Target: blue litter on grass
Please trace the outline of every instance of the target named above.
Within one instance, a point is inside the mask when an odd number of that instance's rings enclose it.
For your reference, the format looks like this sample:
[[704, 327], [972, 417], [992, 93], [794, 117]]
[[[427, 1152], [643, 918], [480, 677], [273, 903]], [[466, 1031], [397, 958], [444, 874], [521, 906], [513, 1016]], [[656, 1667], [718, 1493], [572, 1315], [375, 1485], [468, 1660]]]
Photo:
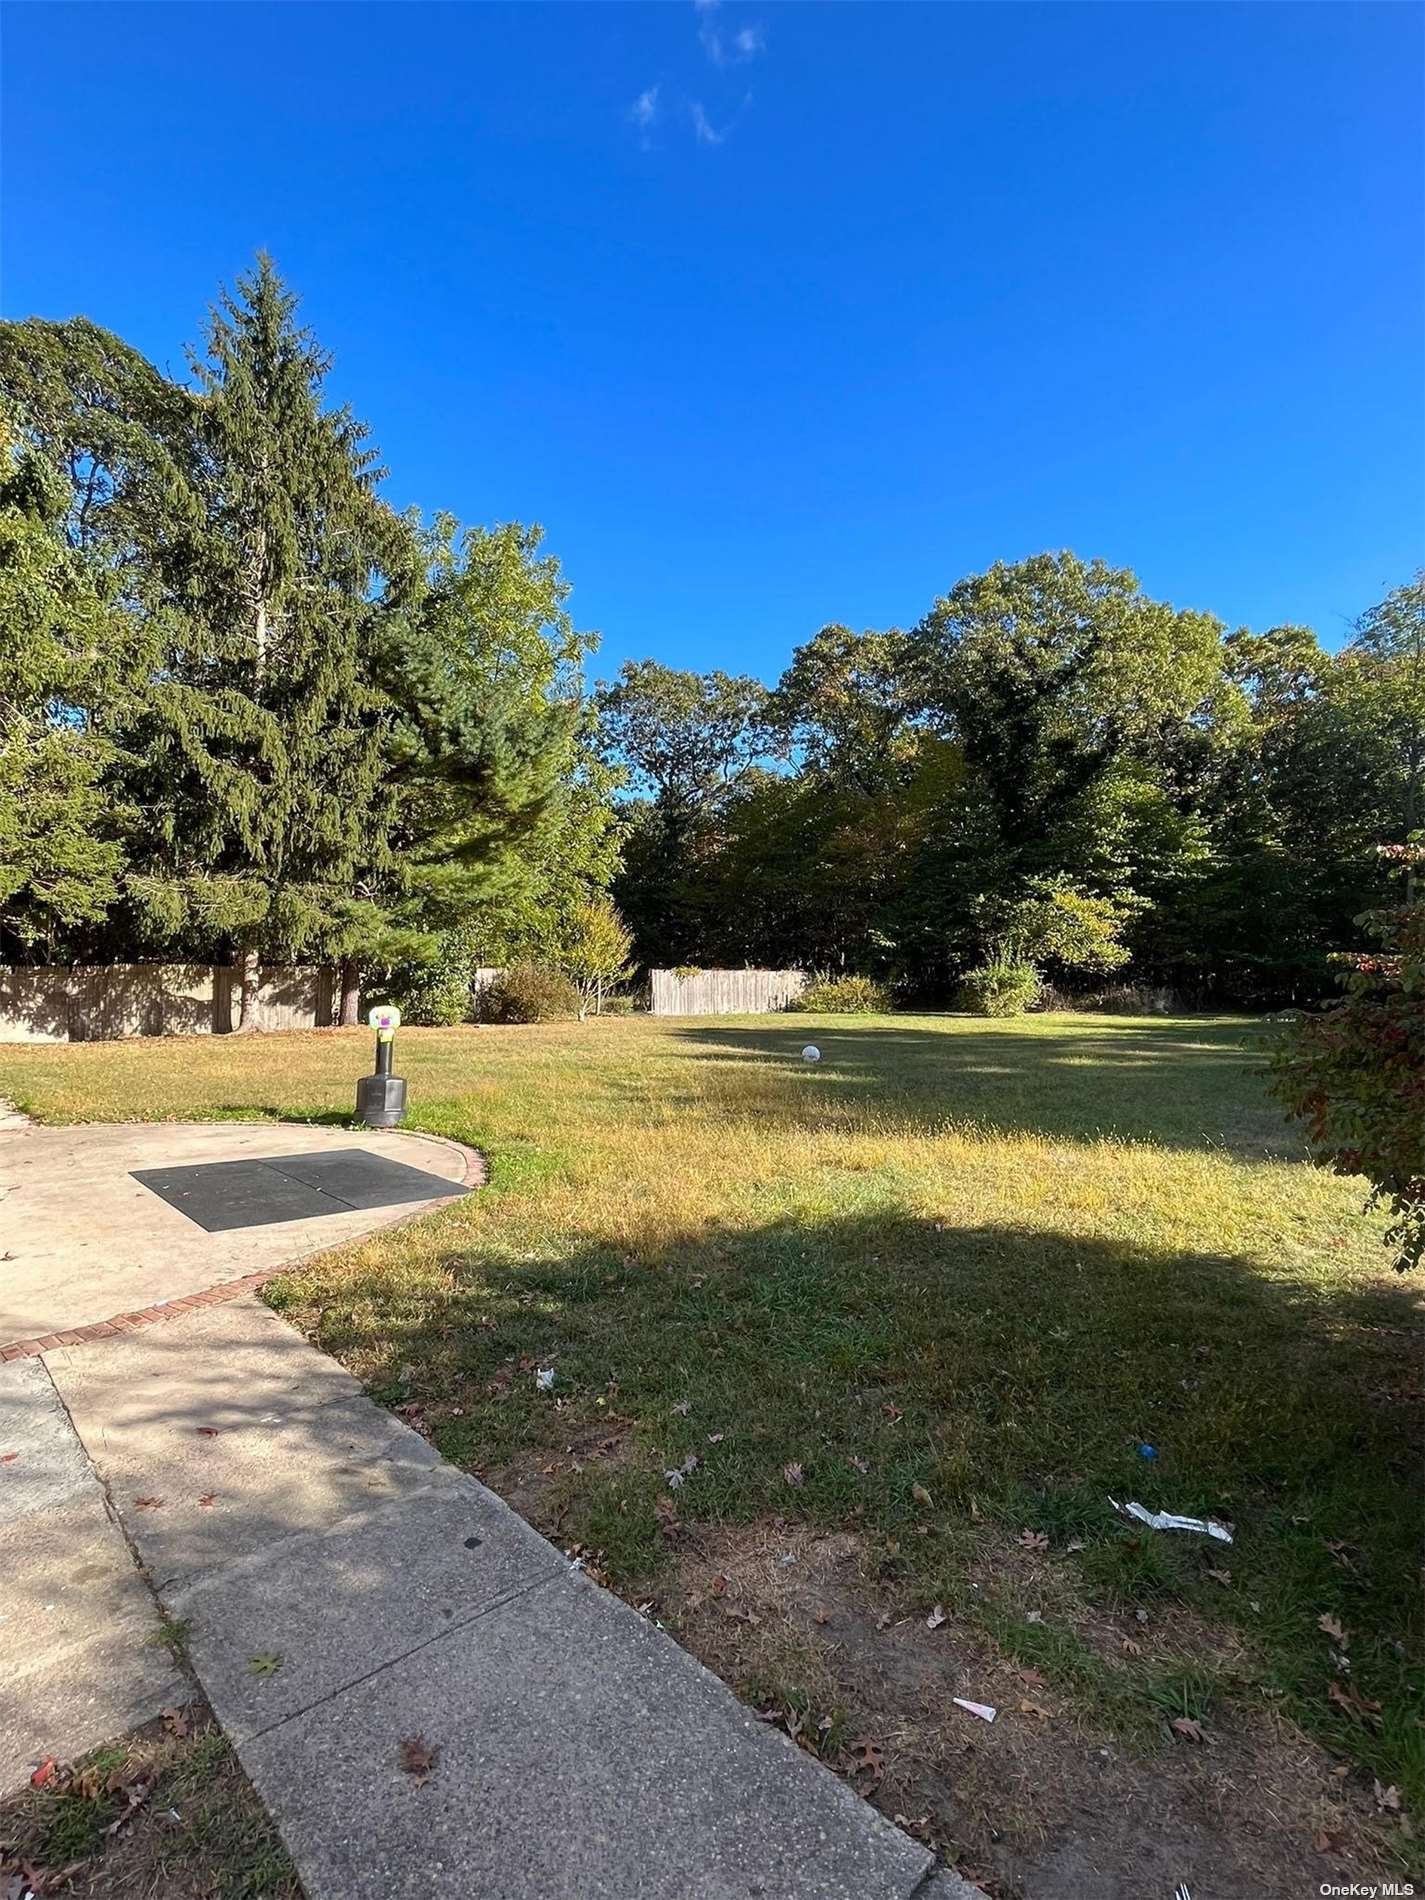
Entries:
[[1151, 1460], [1156, 1458], [1158, 1454], [1156, 1450], [1153, 1446], [1146, 1444], [1139, 1445], [1139, 1455], [1141, 1458]]

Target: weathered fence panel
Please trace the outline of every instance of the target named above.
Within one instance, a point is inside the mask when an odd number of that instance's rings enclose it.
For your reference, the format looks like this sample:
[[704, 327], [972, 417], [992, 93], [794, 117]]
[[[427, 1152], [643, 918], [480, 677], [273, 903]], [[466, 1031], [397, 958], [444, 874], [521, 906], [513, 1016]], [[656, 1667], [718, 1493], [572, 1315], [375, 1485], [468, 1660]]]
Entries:
[[804, 988], [807, 976], [800, 970], [766, 970], [762, 969], [677, 971], [656, 969], [651, 972], [652, 1014], [680, 1016], [767, 1013], [784, 1009]]
[[[239, 972], [230, 966], [147, 963], [103, 966], [0, 967], [0, 1042], [92, 1041], [131, 1037], [229, 1033], [239, 1014]], [[328, 967], [264, 966], [260, 973], [256, 1020], [259, 1029], [276, 1031], [327, 1026], [334, 1021], [338, 989], [336, 973]]]

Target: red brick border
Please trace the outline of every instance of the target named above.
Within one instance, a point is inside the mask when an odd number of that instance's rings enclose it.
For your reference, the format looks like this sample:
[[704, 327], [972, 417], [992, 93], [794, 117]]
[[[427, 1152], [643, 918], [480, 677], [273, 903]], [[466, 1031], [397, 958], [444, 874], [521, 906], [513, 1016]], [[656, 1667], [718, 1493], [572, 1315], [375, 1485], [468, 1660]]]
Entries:
[[[55, 1349], [121, 1335], [212, 1305], [233, 1299], [260, 1287], [296, 1263], [279, 1264], [211, 1288], [113, 1317], [105, 1321], [0, 1345], [0, 1364]], [[464, 1172], [459, 1185], [470, 1190], [485, 1184], [487, 1173], [484, 1159], [478, 1152], [452, 1139], [412, 1130], [402, 1132], [456, 1149], [464, 1158]], [[438, 1207], [450, 1206], [456, 1197], [452, 1195], [439, 1198], [372, 1231], [387, 1232], [410, 1223]]]

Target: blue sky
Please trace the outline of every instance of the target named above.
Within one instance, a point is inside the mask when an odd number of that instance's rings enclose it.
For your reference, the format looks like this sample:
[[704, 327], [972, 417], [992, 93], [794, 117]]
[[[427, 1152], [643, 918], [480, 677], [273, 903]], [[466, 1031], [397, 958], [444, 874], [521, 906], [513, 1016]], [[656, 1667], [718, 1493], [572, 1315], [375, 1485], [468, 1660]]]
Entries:
[[82, 6], [52, 3], [4, 9], [4, 314], [88, 314], [175, 369], [217, 284], [269, 247], [337, 360], [334, 385], [374, 427], [395, 503], [542, 522], [574, 585], [578, 623], [604, 631], [600, 674], [632, 655], [774, 675], [820, 623], [911, 624], [957, 577], [1000, 559], [1065, 545], [1133, 567], [1154, 593], [1252, 625], [1306, 620], [1335, 644], [1349, 619], [1421, 563], [1425, 504], [1425, 154], [1420, 87], [1425, 11], [1414, 5], [1025, 6], [752, 4]]

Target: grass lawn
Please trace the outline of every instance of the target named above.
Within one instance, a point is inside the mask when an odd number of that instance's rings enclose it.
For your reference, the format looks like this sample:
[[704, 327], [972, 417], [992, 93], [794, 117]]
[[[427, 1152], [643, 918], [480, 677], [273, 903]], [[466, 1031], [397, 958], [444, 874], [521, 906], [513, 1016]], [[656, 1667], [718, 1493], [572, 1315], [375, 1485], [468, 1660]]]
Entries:
[[0, 1896], [65, 1896], [67, 1900], [302, 1900], [301, 1889], [279, 1837], [221, 1731], [201, 1704], [179, 1710], [70, 1764], [52, 1764], [42, 1788], [25, 1790], [0, 1802]]
[[[1144, 1836], [1214, 1843], [1218, 1867], [1285, 1895], [1347, 1867], [1410, 1864], [1409, 1805], [1425, 1794], [1419, 1665], [1418, 1288], [1391, 1273], [1360, 1184], [1313, 1171], [1262, 1091], [1256, 1025], [1240, 1019], [1149, 1020], [1044, 1016], [1003, 1023], [932, 1017], [618, 1020], [538, 1028], [400, 1032], [414, 1125], [470, 1141], [491, 1157], [492, 1187], [423, 1222], [312, 1262], [268, 1287], [270, 1300], [462, 1463], [514, 1500], [862, 1787], [1003, 1891], [1070, 1892], [1061, 1839], [1098, 1802], [1101, 1858], [1137, 1893]], [[345, 1117], [371, 1049], [366, 1032], [0, 1050], [0, 1088], [42, 1118]], [[1114, 1516], [1109, 1497], [1230, 1520], [1234, 1544], [1152, 1532]], [[956, 1694], [997, 1704], [1005, 1719], [987, 1728], [949, 1703]]]

